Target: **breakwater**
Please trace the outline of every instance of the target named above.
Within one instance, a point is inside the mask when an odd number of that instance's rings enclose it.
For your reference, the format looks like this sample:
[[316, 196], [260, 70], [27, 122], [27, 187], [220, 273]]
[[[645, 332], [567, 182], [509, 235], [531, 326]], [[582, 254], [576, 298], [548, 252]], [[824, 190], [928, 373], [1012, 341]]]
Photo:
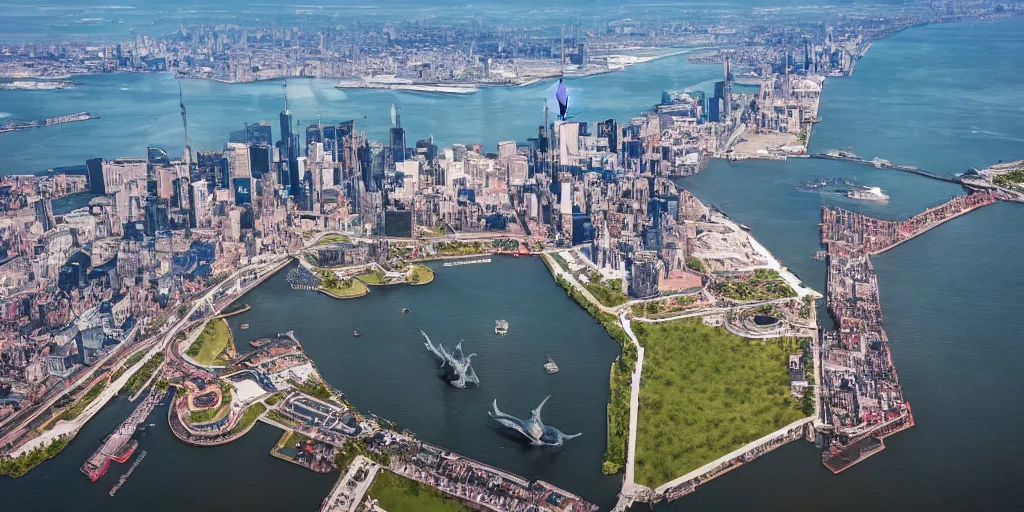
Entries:
[[109, 493], [112, 498], [120, 488], [123, 486], [134, 471], [145, 458], [147, 453], [144, 449], [133, 463], [125, 474], [120, 477], [119, 482], [112, 487]]

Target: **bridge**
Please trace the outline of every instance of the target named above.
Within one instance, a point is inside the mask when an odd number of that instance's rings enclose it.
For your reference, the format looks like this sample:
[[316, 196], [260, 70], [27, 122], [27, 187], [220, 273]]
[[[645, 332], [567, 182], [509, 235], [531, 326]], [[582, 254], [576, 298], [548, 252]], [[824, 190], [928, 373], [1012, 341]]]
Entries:
[[846, 152], [836, 151], [831, 151], [823, 153], [815, 153], [807, 155], [808, 158], [817, 159], [838, 160], [872, 166], [879, 169], [886, 169], [897, 170], [914, 174], [929, 178], [956, 184], [962, 184], [961, 179], [957, 176], [934, 172], [907, 165], [895, 164], [887, 160], [879, 158], [868, 160]]
[[904, 221], [889, 221], [878, 219], [839, 208], [834, 210], [823, 206], [822, 243], [840, 242], [861, 248], [866, 254], [876, 255], [887, 251], [935, 227], [974, 210], [997, 202], [1000, 198], [997, 192], [983, 191], [961, 196], [957, 196], [942, 204], [928, 209]]

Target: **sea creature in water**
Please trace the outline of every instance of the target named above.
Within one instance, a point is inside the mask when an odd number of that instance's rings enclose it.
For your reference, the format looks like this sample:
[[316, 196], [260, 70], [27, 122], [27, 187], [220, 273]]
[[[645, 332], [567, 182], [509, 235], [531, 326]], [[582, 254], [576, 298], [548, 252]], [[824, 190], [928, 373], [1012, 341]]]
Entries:
[[426, 334], [422, 330], [421, 333], [426, 340], [424, 346], [442, 361], [441, 368], [444, 372], [443, 377], [450, 384], [457, 388], [465, 388], [469, 383], [479, 386], [480, 382], [471, 365], [471, 359], [477, 354], [464, 355], [461, 340], [452, 352], [448, 352], [440, 343], [434, 345]]
[[499, 410], [495, 399], [493, 403], [493, 411], [488, 412], [489, 416], [505, 426], [518, 432], [529, 440], [531, 445], [560, 446], [566, 440], [579, 437], [581, 433], [569, 435], [553, 427], [545, 425], [541, 419], [541, 410], [550, 396], [548, 396], [532, 411], [529, 420], [524, 420], [504, 413]]

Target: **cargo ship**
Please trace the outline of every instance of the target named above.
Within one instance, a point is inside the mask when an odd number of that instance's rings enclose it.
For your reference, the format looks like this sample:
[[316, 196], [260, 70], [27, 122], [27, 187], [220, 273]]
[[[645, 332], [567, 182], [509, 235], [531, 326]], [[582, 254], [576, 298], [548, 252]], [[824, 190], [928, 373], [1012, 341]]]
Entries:
[[94, 119], [99, 119], [99, 116], [94, 116], [87, 112], [81, 112], [79, 113], [43, 119], [44, 120], [36, 120], [20, 122], [13, 122], [0, 126], [0, 133], [4, 133], [25, 130], [29, 129], [89, 120]]

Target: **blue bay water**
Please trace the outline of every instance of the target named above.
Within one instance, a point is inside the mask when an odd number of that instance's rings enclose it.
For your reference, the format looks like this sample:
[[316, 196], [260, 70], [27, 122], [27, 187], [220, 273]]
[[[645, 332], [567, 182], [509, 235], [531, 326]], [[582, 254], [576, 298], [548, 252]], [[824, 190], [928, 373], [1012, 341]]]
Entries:
[[[55, 91], [0, 91], [0, 112], [8, 113], [10, 119], [38, 119], [88, 110], [99, 119], [0, 135], [0, 174], [31, 173], [59, 166], [80, 165], [90, 157], [144, 156], [147, 145], [165, 148], [171, 156], [182, 155], [184, 134], [178, 104], [178, 81], [168, 74], [121, 74], [80, 77], [77, 88]], [[525, 87], [481, 89], [477, 94], [464, 97], [378, 90], [336, 90], [333, 80], [295, 79], [288, 81], [288, 104], [294, 119], [304, 127], [316, 123], [319, 115], [324, 122], [356, 119], [357, 128], [366, 131], [371, 140], [386, 141], [392, 103], [400, 108], [402, 126], [406, 129], [408, 142], [432, 137], [439, 146], [480, 143], [493, 152], [498, 141], [534, 138], [543, 122], [543, 106], [547, 100], [553, 113], [558, 111], [553, 99], [555, 81], [549, 80]], [[721, 74], [721, 67], [689, 64], [684, 56], [676, 56], [637, 66], [618, 72], [569, 81], [570, 113], [578, 120], [597, 121], [612, 118], [627, 121], [660, 101], [662, 91], [689, 88], [710, 89]], [[242, 130], [245, 122], [271, 121], [275, 140], [279, 137], [278, 116], [284, 106], [282, 81], [240, 84], [187, 80], [181, 82], [188, 114], [189, 135], [194, 149], [222, 149], [231, 131]]]

